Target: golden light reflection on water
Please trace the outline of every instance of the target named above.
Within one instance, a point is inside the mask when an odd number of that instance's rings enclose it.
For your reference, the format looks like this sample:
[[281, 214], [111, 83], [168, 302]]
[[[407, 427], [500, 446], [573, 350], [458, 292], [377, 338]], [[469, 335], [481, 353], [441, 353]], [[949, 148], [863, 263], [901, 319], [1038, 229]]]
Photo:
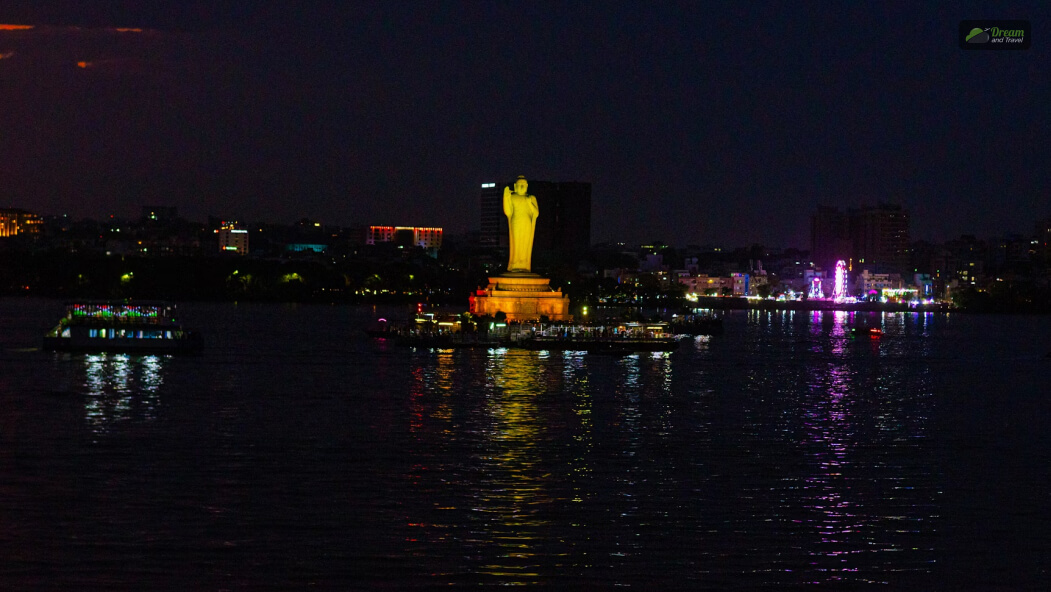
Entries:
[[493, 379], [487, 409], [493, 423], [485, 447], [487, 455], [482, 469], [486, 477], [478, 483], [473, 511], [481, 516], [481, 542], [497, 551], [486, 555], [492, 562], [479, 566], [478, 572], [515, 583], [529, 583], [539, 576], [538, 545], [544, 538], [542, 530], [549, 521], [541, 517], [541, 509], [551, 501], [543, 489], [547, 477], [542, 470], [537, 443], [541, 436], [537, 399], [545, 392], [540, 353], [516, 350], [501, 353], [493, 352], [488, 361], [488, 374]]
[[126, 354], [108, 354], [84, 355], [82, 364], [83, 376], [82, 382], [85, 392], [85, 419], [91, 431], [98, 435], [104, 434], [116, 424], [135, 418], [154, 420], [160, 403], [159, 391], [164, 382], [163, 371], [167, 356], [130, 356]]

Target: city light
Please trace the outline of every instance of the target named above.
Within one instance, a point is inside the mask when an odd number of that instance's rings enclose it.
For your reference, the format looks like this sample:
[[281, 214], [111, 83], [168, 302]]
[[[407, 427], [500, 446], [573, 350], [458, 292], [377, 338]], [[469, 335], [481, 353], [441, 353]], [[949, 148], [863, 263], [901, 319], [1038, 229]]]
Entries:
[[843, 260], [839, 260], [836, 265], [834, 287], [832, 297], [835, 302], [843, 302], [847, 296], [847, 290], [846, 286], [847, 282], [847, 277], [846, 262]]
[[809, 299], [823, 299], [824, 295], [822, 290], [821, 279], [816, 277], [812, 279], [812, 280], [808, 296]]

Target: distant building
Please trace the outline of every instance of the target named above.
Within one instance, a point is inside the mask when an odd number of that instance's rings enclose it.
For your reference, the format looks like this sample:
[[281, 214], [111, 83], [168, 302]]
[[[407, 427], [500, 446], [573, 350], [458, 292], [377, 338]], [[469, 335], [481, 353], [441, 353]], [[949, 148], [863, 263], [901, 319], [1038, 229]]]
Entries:
[[36, 234], [40, 233], [42, 226], [42, 219], [36, 215], [21, 209], [5, 208], [0, 208], [0, 237], [9, 237], [24, 234]]
[[909, 213], [899, 205], [880, 203], [876, 206], [866, 206], [849, 210], [845, 213], [834, 207], [822, 206], [811, 217], [811, 261], [823, 269], [832, 270], [838, 260], [851, 260], [853, 268], [866, 268], [877, 273], [903, 273], [910, 270]]
[[900, 290], [904, 288], [904, 282], [902, 278], [899, 274], [878, 273], [871, 273], [866, 269], [859, 274], [855, 283], [855, 292], [862, 297], [877, 295], [881, 295], [886, 290]]
[[365, 241], [369, 245], [384, 243], [394, 243], [400, 246], [411, 247], [419, 247], [430, 250], [436, 250], [441, 248], [443, 236], [443, 229], [434, 227], [408, 227], [386, 226], [369, 226]]
[[816, 213], [811, 216], [811, 261], [817, 266], [826, 270], [833, 270], [837, 261], [847, 259], [852, 256], [852, 245], [849, 232], [850, 228], [848, 215], [834, 207], [819, 205]]
[[286, 245], [285, 246], [285, 251], [298, 253], [309, 252], [318, 254], [326, 252], [328, 249], [328, 245], [324, 244], [306, 243], [291, 243]]
[[176, 221], [178, 218], [177, 208], [168, 206], [142, 206], [142, 220], [162, 224], [169, 224]]
[[486, 247], [508, 247], [509, 235], [507, 220], [503, 212], [503, 188], [509, 184], [499, 184], [492, 182], [482, 183], [479, 197], [480, 201], [480, 226], [479, 243]]
[[686, 286], [687, 291], [698, 295], [719, 296], [723, 294], [723, 290], [728, 288], [732, 293], [735, 283], [732, 277], [709, 276], [704, 274], [694, 276], [678, 278], [678, 282]]
[[249, 235], [248, 230], [241, 228], [237, 222], [231, 221], [223, 221], [221, 227], [217, 230], [219, 249], [225, 252], [235, 252], [241, 255], [246, 255], [249, 251]]
[[878, 273], [902, 273], [908, 268], [909, 258], [909, 214], [900, 205], [881, 203], [876, 206], [867, 206], [849, 211], [849, 222], [854, 266], [870, 269]]
[[944, 246], [946, 251], [944, 275], [950, 280], [957, 279], [962, 284], [978, 285], [985, 277], [985, 263], [988, 258], [988, 244], [972, 235], [963, 235], [958, 238], [946, 242]]

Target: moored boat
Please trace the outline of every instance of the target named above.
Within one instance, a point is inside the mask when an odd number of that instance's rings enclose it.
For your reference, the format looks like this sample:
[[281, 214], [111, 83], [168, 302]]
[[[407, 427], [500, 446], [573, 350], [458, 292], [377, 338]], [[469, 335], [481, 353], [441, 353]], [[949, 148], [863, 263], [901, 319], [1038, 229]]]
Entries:
[[673, 337], [573, 337], [550, 336], [537, 336], [524, 339], [516, 344], [520, 347], [531, 350], [584, 351], [590, 353], [603, 353], [624, 354], [636, 352], [666, 352], [673, 351], [679, 347], [680, 339]]
[[52, 351], [107, 352], [140, 353], [180, 353], [196, 351], [201, 347], [200, 335], [195, 332], [185, 330], [175, 317], [173, 304], [158, 302], [130, 303], [123, 302], [85, 302], [68, 304], [65, 316], [44, 336], [44, 349]]

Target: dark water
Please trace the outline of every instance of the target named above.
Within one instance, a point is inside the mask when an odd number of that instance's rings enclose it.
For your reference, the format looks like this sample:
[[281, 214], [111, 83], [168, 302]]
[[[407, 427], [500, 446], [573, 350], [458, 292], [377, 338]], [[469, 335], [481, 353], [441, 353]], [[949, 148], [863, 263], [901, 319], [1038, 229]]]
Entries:
[[376, 312], [346, 307], [204, 304], [182, 306], [183, 320], [205, 333], [206, 351], [198, 357], [48, 354], [37, 350], [41, 335], [61, 313], [61, 302], [2, 299], [0, 322], [0, 589], [211, 590], [402, 588], [486, 584], [542, 584], [565, 587], [741, 589], [801, 587], [1006, 590], [1051, 588], [1051, 388], [1051, 318], [897, 314], [865, 317], [885, 329], [882, 339], [852, 338], [848, 313], [733, 313], [724, 336], [686, 343], [677, 353], [618, 357], [521, 351], [417, 351], [366, 340], [358, 331]]

